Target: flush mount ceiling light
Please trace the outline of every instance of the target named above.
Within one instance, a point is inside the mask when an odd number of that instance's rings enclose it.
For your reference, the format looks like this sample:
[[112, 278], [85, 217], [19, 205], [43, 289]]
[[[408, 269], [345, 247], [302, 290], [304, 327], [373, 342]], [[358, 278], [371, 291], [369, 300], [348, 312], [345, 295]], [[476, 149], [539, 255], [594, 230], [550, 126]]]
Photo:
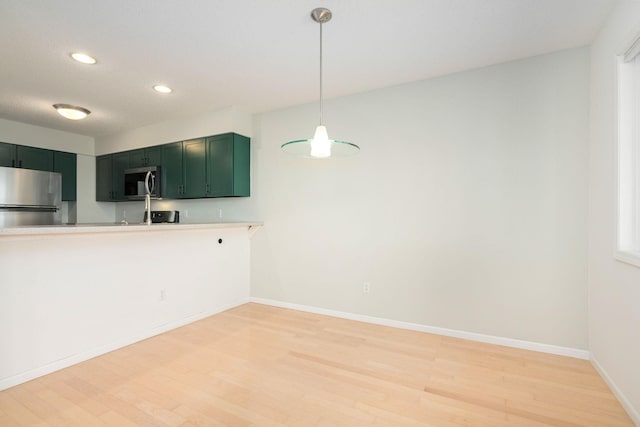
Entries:
[[313, 139], [296, 140], [285, 143], [281, 147], [285, 153], [303, 157], [319, 158], [340, 157], [357, 154], [359, 150], [359, 146], [355, 144], [347, 142], [329, 139], [327, 131], [323, 121], [323, 92], [322, 31], [323, 24], [327, 22], [332, 18], [332, 14], [330, 10], [325, 8], [316, 8], [311, 12], [311, 16], [314, 21], [320, 24], [320, 59], [319, 64], [320, 74], [320, 121], [319, 125], [316, 129]]
[[172, 92], [172, 89], [164, 85], [154, 85], [153, 88], [156, 91], [160, 93], [167, 94]]
[[96, 64], [96, 59], [88, 55], [83, 53], [75, 52], [76, 53], [71, 53], [71, 57], [78, 62], [91, 65]]
[[89, 110], [84, 108], [67, 104], [54, 104], [53, 106], [59, 114], [68, 119], [75, 120], [79, 120], [84, 118], [91, 113]]

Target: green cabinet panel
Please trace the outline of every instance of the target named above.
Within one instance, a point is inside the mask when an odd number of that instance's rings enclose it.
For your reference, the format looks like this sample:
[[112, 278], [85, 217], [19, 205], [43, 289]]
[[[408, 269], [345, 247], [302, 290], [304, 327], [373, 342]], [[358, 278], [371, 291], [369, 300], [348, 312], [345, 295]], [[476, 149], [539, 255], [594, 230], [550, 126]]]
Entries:
[[147, 166], [157, 166], [162, 164], [162, 150], [161, 146], [156, 146], [147, 148], [129, 151], [129, 167], [133, 168]]
[[207, 197], [217, 197], [250, 196], [250, 153], [249, 138], [236, 134], [230, 133], [207, 138]]
[[113, 193], [112, 199], [117, 201], [126, 200], [124, 192], [124, 171], [129, 168], [129, 155], [128, 151], [123, 153], [118, 153], [112, 154], [112, 177], [113, 185], [112, 189]]
[[7, 167], [16, 167], [16, 145], [7, 143], [0, 142], [0, 166]]
[[162, 161], [161, 165], [162, 183], [162, 197], [175, 199], [181, 197], [182, 193], [184, 177], [183, 174], [183, 142], [176, 142], [161, 146], [161, 153]]
[[129, 152], [97, 156], [96, 159], [96, 201], [119, 201], [126, 200], [124, 193], [124, 170], [128, 168], [129, 164]]
[[76, 188], [77, 180], [77, 155], [73, 153], [54, 151], [53, 154], [53, 171], [62, 174], [62, 201], [73, 201], [77, 200], [77, 192]]
[[110, 155], [96, 156], [96, 201], [113, 201], [112, 156]]
[[205, 139], [195, 139], [183, 142], [183, 160], [184, 182], [183, 190], [181, 198], [200, 198], [206, 196], [206, 187], [207, 183], [206, 172], [206, 143]]
[[17, 145], [17, 167], [21, 168], [45, 171], [53, 171], [53, 151], [45, 149]]

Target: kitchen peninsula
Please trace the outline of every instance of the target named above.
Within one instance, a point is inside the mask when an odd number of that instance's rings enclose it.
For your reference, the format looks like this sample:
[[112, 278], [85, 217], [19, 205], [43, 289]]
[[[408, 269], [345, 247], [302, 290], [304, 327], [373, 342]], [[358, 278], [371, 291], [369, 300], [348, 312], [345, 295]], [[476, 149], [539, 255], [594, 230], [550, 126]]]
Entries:
[[249, 252], [250, 237], [263, 223], [242, 221], [202, 224], [156, 224], [152, 225], [90, 224], [0, 228], [0, 320], [4, 326], [0, 331], [3, 350], [0, 354], [0, 390], [127, 345], [246, 302], [249, 296]]

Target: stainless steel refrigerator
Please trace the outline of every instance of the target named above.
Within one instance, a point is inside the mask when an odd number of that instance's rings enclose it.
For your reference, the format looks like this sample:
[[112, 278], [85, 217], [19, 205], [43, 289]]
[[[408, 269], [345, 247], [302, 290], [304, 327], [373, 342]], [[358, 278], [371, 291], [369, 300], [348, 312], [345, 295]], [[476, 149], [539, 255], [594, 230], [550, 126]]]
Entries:
[[62, 176], [58, 173], [6, 167], [0, 167], [0, 227], [24, 226], [33, 225], [52, 225], [61, 224], [61, 184]]

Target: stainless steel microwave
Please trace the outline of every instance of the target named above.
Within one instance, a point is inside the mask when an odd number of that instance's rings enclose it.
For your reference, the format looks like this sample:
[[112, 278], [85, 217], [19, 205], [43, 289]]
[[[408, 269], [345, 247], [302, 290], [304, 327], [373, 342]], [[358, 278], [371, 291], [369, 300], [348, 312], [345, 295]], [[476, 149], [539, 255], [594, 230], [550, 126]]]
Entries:
[[161, 188], [161, 179], [160, 166], [147, 166], [145, 167], [126, 169], [124, 172], [124, 194], [127, 199], [132, 200], [142, 200], [149, 190], [151, 197], [156, 199], [161, 198], [162, 193]]

